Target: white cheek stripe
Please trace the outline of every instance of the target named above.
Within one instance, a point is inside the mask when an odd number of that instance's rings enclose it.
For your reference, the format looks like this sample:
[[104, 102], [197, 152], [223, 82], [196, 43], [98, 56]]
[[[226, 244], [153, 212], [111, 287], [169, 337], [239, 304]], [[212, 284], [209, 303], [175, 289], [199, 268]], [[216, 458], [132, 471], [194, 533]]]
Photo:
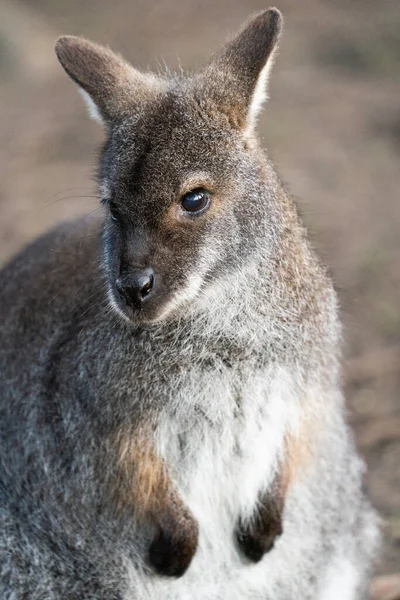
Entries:
[[201, 252], [197, 266], [189, 276], [185, 285], [182, 290], [179, 290], [164, 308], [156, 321], [161, 321], [174, 311], [179, 309], [182, 305], [187, 304], [198, 296], [207, 274], [214, 266], [219, 258], [216, 251], [211, 251], [208, 247], [207, 240], [205, 240], [204, 245], [205, 249]]

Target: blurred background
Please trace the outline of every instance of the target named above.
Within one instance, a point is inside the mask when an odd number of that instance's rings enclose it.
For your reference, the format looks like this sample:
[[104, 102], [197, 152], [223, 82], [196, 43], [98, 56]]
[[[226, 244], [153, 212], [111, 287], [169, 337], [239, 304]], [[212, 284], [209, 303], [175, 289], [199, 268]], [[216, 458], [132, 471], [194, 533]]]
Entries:
[[[359, 448], [368, 463], [367, 487], [371, 498], [384, 520], [385, 544], [378, 569], [381, 574], [400, 571], [400, 171], [400, 0], [276, 0], [286, 19], [285, 33], [271, 81], [270, 100], [261, 119], [260, 130], [265, 145], [287, 187], [295, 197], [317, 249], [333, 275], [340, 297], [345, 330], [344, 386], [347, 394], [350, 420], [355, 429]], [[228, 34], [234, 32], [251, 13], [269, 6], [259, 0], [0, 0], [0, 258], [1, 264], [34, 237], [59, 221], [99, 209], [93, 177], [96, 151], [102, 139], [102, 129], [86, 116], [84, 105], [73, 83], [66, 77], [53, 54], [54, 39], [61, 34], [83, 35], [111, 46], [142, 69], [193, 68], [203, 65]]]

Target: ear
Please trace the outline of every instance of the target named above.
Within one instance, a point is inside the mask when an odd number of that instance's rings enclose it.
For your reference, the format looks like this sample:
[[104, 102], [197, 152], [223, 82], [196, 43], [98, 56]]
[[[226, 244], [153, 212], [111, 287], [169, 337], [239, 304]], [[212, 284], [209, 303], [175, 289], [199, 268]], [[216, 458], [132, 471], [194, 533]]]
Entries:
[[277, 9], [271, 8], [253, 17], [233, 39], [225, 45], [210, 63], [204, 74], [208, 90], [223, 112], [228, 112], [232, 123], [247, 129], [254, 127], [258, 115], [263, 103], [267, 96], [267, 84], [282, 27], [282, 15]]
[[104, 121], [108, 123], [136, 113], [140, 110], [143, 105], [155, 97], [162, 89], [164, 84], [163, 80], [152, 75], [143, 74], [135, 69], [120, 56], [108, 49], [82, 38], [70, 36], [65, 36], [58, 39], [55, 48], [58, 59], [67, 73], [80, 87], [82, 94], [88, 105], [90, 115], [97, 120]]

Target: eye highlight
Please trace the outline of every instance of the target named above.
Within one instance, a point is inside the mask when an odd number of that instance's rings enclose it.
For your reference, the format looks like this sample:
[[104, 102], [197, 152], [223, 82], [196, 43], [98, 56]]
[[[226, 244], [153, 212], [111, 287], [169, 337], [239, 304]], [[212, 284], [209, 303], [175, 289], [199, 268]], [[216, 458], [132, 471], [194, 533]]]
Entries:
[[210, 205], [211, 201], [209, 192], [203, 188], [198, 188], [186, 193], [181, 199], [181, 205], [184, 211], [192, 214], [201, 213], [208, 209]]

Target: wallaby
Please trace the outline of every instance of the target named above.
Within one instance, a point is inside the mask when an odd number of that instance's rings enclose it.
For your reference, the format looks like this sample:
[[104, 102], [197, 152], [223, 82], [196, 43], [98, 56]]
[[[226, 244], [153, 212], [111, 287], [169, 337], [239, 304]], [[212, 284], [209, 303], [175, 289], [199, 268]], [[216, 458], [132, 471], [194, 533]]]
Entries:
[[363, 467], [345, 420], [339, 377], [340, 329], [336, 297], [330, 279], [314, 254], [295, 207], [258, 142], [255, 129], [283, 20], [275, 8], [256, 14], [199, 74], [163, 77], [139, 72], [110, 50], [78, 37], [61, 37], [55, 47], [64, 70], [81, 87], [94, 117], [104, 124], [107, 136], [100, 158], [99, 187], [105, 211], [100, 223], [97, 217], [63, 225], [33, 243], [2, 270], [0, 292], [2, 316], [1, 367], [1, 550], [0, 597], [5, 600], [353, 600], [363, 598], [377, 541], [377, 518], [362, 493]]

